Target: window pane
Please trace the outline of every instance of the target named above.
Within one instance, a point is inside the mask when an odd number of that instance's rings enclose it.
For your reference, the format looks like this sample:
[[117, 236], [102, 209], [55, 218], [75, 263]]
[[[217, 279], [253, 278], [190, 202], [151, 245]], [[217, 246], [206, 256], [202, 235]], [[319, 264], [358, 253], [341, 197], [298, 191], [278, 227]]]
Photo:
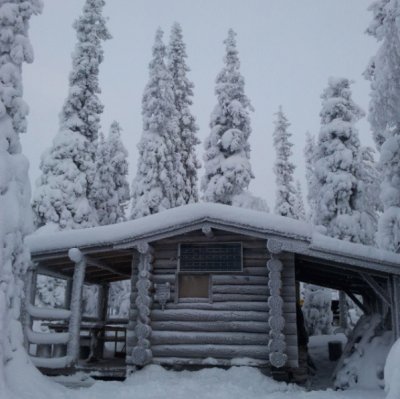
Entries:
[[179, 277], [179, 298], [209, 298], [209, 275], [192, 275], [181, 274]]
[[212, 272], [225, 271], [242, 271], [242, 248], [241, 243], [221, 243], [219, 244], [196, 245], [190, 244], [181, 244], [180, 249], [180, 271], [208, 271]]

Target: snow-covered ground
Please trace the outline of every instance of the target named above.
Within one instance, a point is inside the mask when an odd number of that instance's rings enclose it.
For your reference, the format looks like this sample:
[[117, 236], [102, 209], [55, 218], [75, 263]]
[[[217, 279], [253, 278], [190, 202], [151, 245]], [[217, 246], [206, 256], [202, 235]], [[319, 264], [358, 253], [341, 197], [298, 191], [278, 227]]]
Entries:
[[[41, 384], [33, 383], [33, 378], [27, 378], [28, 384], [16, 384], [15, 396], [6, 399], [41, 399], [45, 398], [58, 399], [156, 399], [160, 398], [189, 399], [317, 399], [385, 399], [385, 394], [383, 390], [360, 389], [352, 389], [345, 391], [333, 391], [332, 389], [307, 391], [296, 385], [277, 382], [262, 374], [259, 370], [249, 367], [233, 367], [228, 370], [213, 368], [205, 369], [198, 371], [168, 371], [159, 366], [151, 365], [135, 373], [124, 382], [108, 381], [95, 381], [81, 372], [71, 377], [59, 377], [52, 379], [42, 379]], [[309, 347], [317, 372], [313, 382], [312, 388], [325, 387], [329, 384], [329, 377], [327, 371], [332, 371], [336, 362], [330, 362], [327, 353], [327, 342], [333, 339], [345, 342], [345, 337], [341, 334], [332, 336], [311, 337]]]

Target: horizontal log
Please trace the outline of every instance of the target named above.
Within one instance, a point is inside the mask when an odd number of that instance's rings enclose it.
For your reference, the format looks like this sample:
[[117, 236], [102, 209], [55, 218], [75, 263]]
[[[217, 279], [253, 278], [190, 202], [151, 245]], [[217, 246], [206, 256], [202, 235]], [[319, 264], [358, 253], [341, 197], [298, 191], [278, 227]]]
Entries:
[[[212, 293], [212, 302], [218, 302], [241, 301], [253, 301], [260, 302], [267, 301], [269, 297], [268, 298], [268, 292], [264, 295], [239, 294], [228, 294]], [[287, 294], [282, 292], [282, 297], [286, 303], [286, 301], [294, 302], [295, 296], [291, 293]]]
[[223, 332], [247, 332], [262, 333], [269, 332], [270, 328], [267, 322], [253, 322], [249, 323], [248, 321], [225, 321], [203, 322], [195, 321], [197, 322], [189, 321], [151, 321], [151, 326], [153, 331], [184, 331]]
[[269, 291], [267, 285], [213, 285], [212, 290], [213, 294], [225, 294], [223, 293], [232, 294], [238, 294], [261, 295], [265, 295]]
[[[193, 309], [212, 310], [219, 310], [242, 311], [260, 311], [267, 312], [269, 308], [267, 302], [252, 302], [216, 302], [212, 303], [206, 302], [177, 302], [179, 303], [168, 302], [165, 309], [184, 309], [189, 310]], [[296, 306], [295, 302], [284, 302], [283, 307], [283, 313], [296, 313]], [[152, 304], [152, 308], [157, 310], [161, 309], [161, 305], [156, 302]]]
[[248, 357], [258, 359], [268, 359], [269, 350], [267, 346], [251, 345], [242, 346], [238, 345], [152, 345], [152, 352], [155, 357], [165, 356], [184, 357], [214, 357], [225, 358]]
[[52, 358], [45, 358], [35, 357], [31, 356], [30, 358], [32, 362], [35, 366], [39, 368], [58, 369], [62, 369], [67, 367], [71, 365], [72, 361], [71, 357], [68, 356]]
[[268, 275], [268, 271], [265, 265], [259, 266], [245, 266], [244, 264], [243, 272], [244, 274], [258, 276], [266, 276]]
[[212, 281], [213, 285], [268, 285], [268, 277], [258, 276], [235, 275], [212, 275]]
[[[254, 311], [268, 311], [268, 305], [266, 301], [264, 302], [220, 302], [216, 303], [202, 302], [180, 302], [176, 303], [168, 302], [165, 309], [185, 309], [189, 310], [193, 309], [210, 310], [220, 310], [241, 311], [245, 311], [249, 310]], [[156, 301], [153, 305], [153, 309], [160, 309], [161, 307]], [[291, 309], [291, 306], [288, 308]]]
[[180, 344], [212, 344], [217, 345], [217, 344], [240, 345], [268, 345], [269, 337], [267, 333], [263, 334], [255, 333], [245, 333], [237, 332], [239, 333], [216, 332], [187, 332], [165, 331], [153, 331], [151, 338], [152, 345], [156, 345], [165, 344], [169, 345]]
[[243, 366], [264, 367], [269, 366], [269, 361], [261, 359], [239, 358], [230, 359], [206, 358], [193, 358], [171, 357], [153, 357], [152, 363], [160, 365], [173, 365], [171, 366], [180, 365], [213, 366], [227, 367], [236, 366]]
[[49, 344], [47, 345], [56, 344], [66, 344], [69, 339], [69, 333], [52, 333], [36, 332], [31, 330], [31, 328], [27, 328], [25, 331], [29, 343], [34, 344]]
[[36, 319], [49, 320], [67, 320], [69, 319], [71, 314], [70, 310], [45, 307], [38, 307], [31, 305], [29, 305], [27, 310], [30, 316]]
[[155, 321], [207, 321], [205, 322], [214, 321], [266, 321], [269, 316], [267, 312], [245, 311], [215, 311], [192, 309], [187, 310], [185, 309], [169, 309], [165, 310], [153, 310], [151, 313], [151, 319]]

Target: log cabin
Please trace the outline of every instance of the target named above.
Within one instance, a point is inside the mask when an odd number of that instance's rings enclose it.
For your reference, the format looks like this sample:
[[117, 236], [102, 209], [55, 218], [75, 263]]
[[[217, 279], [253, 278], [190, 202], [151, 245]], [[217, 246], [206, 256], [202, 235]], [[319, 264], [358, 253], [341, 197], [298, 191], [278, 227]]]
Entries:
[[[199, 203], [168, 210], [161, 213], [114, 225], [78, 230], [49, 233], [39, 231], [26, 239], [31, 251], [32, 264], [26, 276], [26, 295], [22, 314], [26, 346], [35, 365], [48, 375], [84, 370], [98, 376], [121, 378], [148, 364], [157, 364], [167, 367], [252, 366], [259, 367], [276, 375], [283, 372], [290, 377], [304, 369], [304, 344], [300, 338], [302, 327], [299, 315], [299, 294], [298, 285], [300, 281], [340, 290], [348, 294], [365, 313], [384, 312], [396, 339], [400, 334], [400, 255], [357, 244], [341, 241], [321, 235], [308, 223], [266, 213], [224, 205]], [[35, 301], [36, 275], [44, 275], [66, 280], [65, 307], [56, 309], [38, 307]], [[107, 316], [109, 283], [128, 279], [131, 286], [129, 314], [126, 319], [112, 319]], [[98, 309], [96, 317], [89, 318], [82, 314], [82, 293], [84, 284], [96, 285], [98, 289]], [[34, 320], [46, 320], [51, 332], [37, 332], [32, 327]], [[115, 345], [115, 355], [106, 359], [103, 355], [108, 341]], [[85, 340], [91, 344], [90, 360], [83, 358], [82, 350]]]

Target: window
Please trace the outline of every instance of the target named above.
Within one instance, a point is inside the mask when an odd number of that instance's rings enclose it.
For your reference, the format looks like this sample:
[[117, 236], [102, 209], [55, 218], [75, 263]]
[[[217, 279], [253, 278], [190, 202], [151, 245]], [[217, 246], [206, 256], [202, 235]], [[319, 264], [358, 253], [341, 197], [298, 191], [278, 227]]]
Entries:
[[242, 243], [219, 243], [217, 244], [181, 244], [179, 254], [179, 270], [187, 272], [227, 272], [242, 271]]
[[181, 274], [178, 276], [179, 280], [179, 298], [198, 298], [209, 299], [209, 287], [210, 275], [193, 274], [195, 275], [187, 274]]

